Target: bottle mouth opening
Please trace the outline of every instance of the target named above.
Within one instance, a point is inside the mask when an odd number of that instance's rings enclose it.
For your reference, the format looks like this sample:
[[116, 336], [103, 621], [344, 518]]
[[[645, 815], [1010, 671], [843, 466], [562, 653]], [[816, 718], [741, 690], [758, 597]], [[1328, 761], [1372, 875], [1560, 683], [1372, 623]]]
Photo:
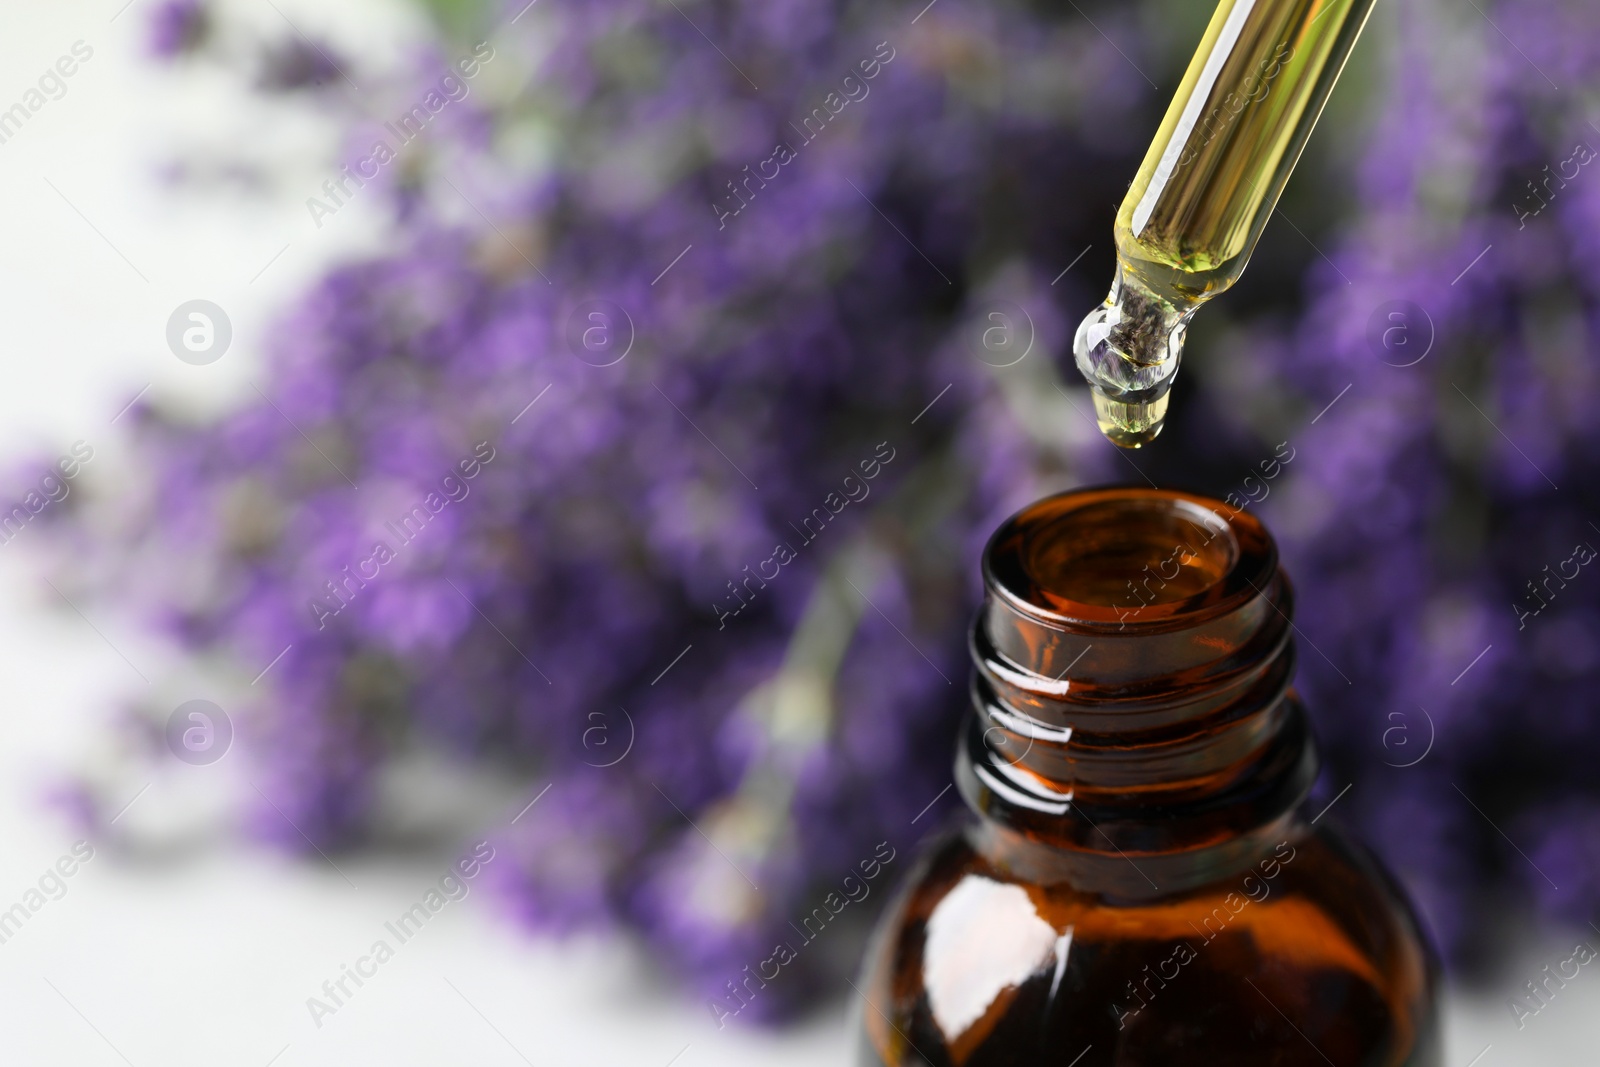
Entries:
[[1276, 568], [1276, 550], [1264, 527], [1252, 516], [1221, 501], [1179, 491], [1128, 487], [1073, 491], [1041, 500], [1016, 514], [996, 532], [985, 552], [984, 567], [989, 589], [1021, 614], [1063, 630], [1197, 622], [1263, 590]]

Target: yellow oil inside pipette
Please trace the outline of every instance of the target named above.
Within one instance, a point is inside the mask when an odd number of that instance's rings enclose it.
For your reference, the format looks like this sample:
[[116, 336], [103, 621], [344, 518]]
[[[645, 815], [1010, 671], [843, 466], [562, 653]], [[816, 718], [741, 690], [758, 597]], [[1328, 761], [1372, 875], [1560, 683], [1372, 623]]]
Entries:
[[1372, 8], [1372, 0], [1221, 0], [1116, 218], [1117, 274], [1106, 300], [1081, 322], [1074, 340], [1074, 361], [1092, 388], [1099, 427], [1111, 441], [1128, 448], [1152, 441], [1162, 429], [1189, 319], [1201, 304], [1231, 286], [1240, 276]]

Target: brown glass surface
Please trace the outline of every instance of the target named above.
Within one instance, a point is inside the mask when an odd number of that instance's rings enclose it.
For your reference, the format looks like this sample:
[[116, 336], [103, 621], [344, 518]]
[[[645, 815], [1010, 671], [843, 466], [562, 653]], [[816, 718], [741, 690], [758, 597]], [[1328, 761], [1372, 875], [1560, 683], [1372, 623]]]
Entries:
[[988, 601], [973, 630], [973, 712], [958, 744], [956, 785], [976, 816], [932, 844], [880, 925], [863, 971], [859, 1063], [879, 1067], [927, 1064], [1081, 1067], [1189, 1064], [1421, 1067], [1437, 1062], [1434, 965], [1405, 899], [1369, 855], [1334, 829], [1332, 815], [1312, 826], [1300, 811], [1317, 769], [1305, 713], [1290, 690], [1292, 597], [1269, 535], [1253, 517], [1206, 498], [1159, 490], [1100, 489], [1049, 497], [1002, 525], [984, 554]]
[[1163, 561], [1163, 553], [1173, 559], [1170, 579], [1158, 577], [1146, 593], [1151, 604], [1168, 604], [1188, 600], [1215, 586], [1236, 560], [1237, 547], [1222, 521], [1199, 509], [1179, 510], [1160, 499], [1137, 503], [1116, 499], [1087, 504], [1027, 525], [1033, 528], [1022, 531], [1027, 550], [1022, 563], [1033, 580], [1024, 597], [1036, 597], [1049, 607], [1070, 612], [1077, 603], [1110, 608], [1128, 599], [1130, 586], [1135, 586]]

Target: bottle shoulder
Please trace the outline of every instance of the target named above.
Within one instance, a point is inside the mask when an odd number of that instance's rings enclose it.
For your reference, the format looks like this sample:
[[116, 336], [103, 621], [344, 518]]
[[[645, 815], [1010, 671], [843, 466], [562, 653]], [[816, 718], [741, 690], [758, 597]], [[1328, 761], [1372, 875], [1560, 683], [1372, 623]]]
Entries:
[[864, 1035], [885, 1063], [907, 1063], [1016, 1064], [1063, 1062], [1092, 1045], [1079, 1067], [1103, 1063], [1166, 1063], [1205, 1048], [1208, 1062], [1267, 1063], [1315, 1061], [1307, 1041], [1336, 1064], [1421, 1064], [1432, 1044], [1434, 964], [1412, 913], [1369, 853], [1331, 827], [1297, 827], [1252, 865], [1206, 884], [1138, 900], [1119, 900], [1075, 888], [1070, 882], [1033, 883], [987, 857], [971, 832], [957, 831], [931, 845], [885, 918], [869, 956], [863, 993], [874, 1007], [863, 1012]]

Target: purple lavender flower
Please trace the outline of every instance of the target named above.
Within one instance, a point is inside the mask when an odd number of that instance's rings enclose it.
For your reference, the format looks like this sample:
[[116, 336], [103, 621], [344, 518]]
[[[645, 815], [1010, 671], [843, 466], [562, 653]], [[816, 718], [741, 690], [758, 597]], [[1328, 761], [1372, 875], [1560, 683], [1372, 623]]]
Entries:
[[210, 30], [212, 17], [210, 6], [205, 0], [166, 0], [149, 16], [147, 46], [151, 54], [159, 58], [172, 58], [195, 50], [203, 44]]
[[310, 88], [320, 88], [344, 77], [340, 62], [335, 56], [331, 45], [313, 42], [296, 37], [282, 41], [270, 47], [264, 54], [257, 84], [260, 89], [267, 92], [287, 92]]

